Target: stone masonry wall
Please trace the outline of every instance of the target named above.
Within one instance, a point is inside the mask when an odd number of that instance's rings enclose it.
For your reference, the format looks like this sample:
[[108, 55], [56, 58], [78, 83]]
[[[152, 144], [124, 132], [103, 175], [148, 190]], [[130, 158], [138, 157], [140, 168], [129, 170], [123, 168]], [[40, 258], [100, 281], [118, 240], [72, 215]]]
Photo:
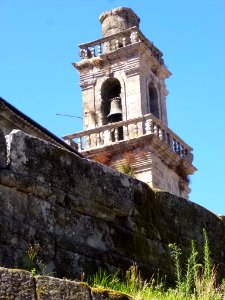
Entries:
[[225, 225], [224, 221], [205, 209], [191, 202], [165, 192], [151, 190], [148, 185], [111, 169], [105, 166], [79, 157], [74, 154], [52, 145], [42, 140], [27, 135], [20, 131], [13, 131], [7, 138], [7, 148], [3, 134], [0, 133], [0, 264], [4, 267], [23, 267], [26, 261], [26, 252], [30, 245], [39, 243], [40, 247], [38, 257], [46, 267], [45, 272], [49, 274], [53, 272], [57, 277], [79, 278], [84, 271], [87, 277], [101, 267], [112, 271], [118, 268], [127, 269], [133, 262], [137, 263], [146, 275], [157, 273], [158, 269], [170, 279], [175, 270], [168, 251], [168, 243], [175, 243], [181, 247], [184, 254], [189, 253], [191, 240], [195, 239], [199, 246], [203, 245], [202, 229], [206, 228], [208, 234], [211, 251], [211, 256], [214, 263], [219, 264], [218, 272], [225, 272]]
[[72, 300], [76, 299], [83, 300], [132, 300], [132, 298], [125, 294], [114, 291], [92, 288], [91, 289], [88, 285], [84, 283], [44, 276], [32, 276], [32, 274], [24, 270], [8, 269], [0, 267], [0, 299], [5, 300], [13, 299], [16, 300]]

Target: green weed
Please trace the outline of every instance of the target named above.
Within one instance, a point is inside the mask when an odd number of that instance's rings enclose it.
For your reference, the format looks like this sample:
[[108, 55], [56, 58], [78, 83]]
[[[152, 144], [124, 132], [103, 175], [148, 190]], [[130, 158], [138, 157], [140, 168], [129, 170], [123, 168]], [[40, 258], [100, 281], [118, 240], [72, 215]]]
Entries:
[[46, 265], [38, 258], [38, 254], [40, 249], [40, 245], [38, 244], [33, 244], [35, 245], [30, 244], [26, 252], [25, 263], [25, 269], [31, 272], [33, 276], [40, 275], [47, 275], [45, 269], [46, 269]]
[[225, 278], [221, 285], [217, 284], [216, 279], [216, 268], [211, 263], [208, 237], [205, 230], [203, 230], [204, 243], [203, 252], [203, 263], [198, 263], [198, 254], [194, 240], [191, 244], [191, 252], [186, 264], [185, 268], [181, 268], [181, 249], [175, 244], [169, 245], [174, 263], [176, 271], [175, 275], [176, 279], [176, 286], [172, 288], [167, 288], [164, 282], [156, 282], [154, 278], [149, 281], [143, 280], [136, 264], [130, 267], [124, 277], [119, 271], [114, 274], [109, 275], [105, 272], [102, 271], [98, 273], [89, 280], [89, 284], [94, 287], [103, 288], [109, 288], [131, 295], [136, 300], [215, 300], [225, 300]]

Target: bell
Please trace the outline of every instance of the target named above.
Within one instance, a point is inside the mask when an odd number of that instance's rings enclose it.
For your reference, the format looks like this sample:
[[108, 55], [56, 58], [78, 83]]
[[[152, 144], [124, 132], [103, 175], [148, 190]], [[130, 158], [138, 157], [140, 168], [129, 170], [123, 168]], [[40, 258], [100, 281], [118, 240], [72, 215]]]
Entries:
[[109, 115], [107, 117], [108, 121], [114, 123], [112, 122], [117, 122], [122, 121], [122, 112], [121, 101], [120, 97], [116, 97], [111, 100], [111, 107]]

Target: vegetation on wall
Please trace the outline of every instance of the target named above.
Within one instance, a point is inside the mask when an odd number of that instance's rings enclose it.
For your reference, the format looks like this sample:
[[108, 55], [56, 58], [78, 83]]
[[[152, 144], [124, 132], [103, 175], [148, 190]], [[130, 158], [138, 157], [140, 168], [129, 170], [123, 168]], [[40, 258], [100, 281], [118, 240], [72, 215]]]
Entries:
[[125, 276], [121, 276], [119, 272], [109, 275], [105, 272], [100, 272], [89, 279], [89, 284], [97, 288], [108, 288], [126, 293], [130, 295], [137, 300], [152, 300], [150, 299], [159, 300], [225, 300], [225, 278], [221, 284], [218, 284], [216, 280], [216, 267], [211, 265], [208, 238], [205, 230], [203, 230], [203, 234], [205, 242], [203, 251], [204, 257], [202, 264], [198, 260], [198, 254], [194, 241], [192, 241], [191, 252], [186, 264], [186, 268], [182, 269], [180, 259], [181, 251], [176, 244], [171, 244], [170, 247], [176, 270], [176, 286], [168, 288], [163, 281], [153, 278], [149, 281], [143, 279], [136, 264], [130, 267]]
[[25, 269], [26, 269], [31, 272], [34, 276], [40, 274], [41, 272], [41, 267], [44, 266], [41, 260], [38, 259], [38, 253], [40, 248], [39, 244], [33, 244], [35, 245], [30, 244], [26, 252], [25, 263]]
[[127, 152], [125, 152], [122, 157], [123, 159], [122, 161], [117, 163], [116, 165], [116, 169], [121, 172], [132, 177], [136, 177], [134, 175], [134, 169], [133, 165], [136, 159], [136, 155], [133, 152], [129, 151]]
[[92, 160], [97, 161], [95, 162], [101, 163], [105, 165], [109, 166], [112, 158], [112, 156], [111, 152], [102, 152], [102, 153], [92, 156]]

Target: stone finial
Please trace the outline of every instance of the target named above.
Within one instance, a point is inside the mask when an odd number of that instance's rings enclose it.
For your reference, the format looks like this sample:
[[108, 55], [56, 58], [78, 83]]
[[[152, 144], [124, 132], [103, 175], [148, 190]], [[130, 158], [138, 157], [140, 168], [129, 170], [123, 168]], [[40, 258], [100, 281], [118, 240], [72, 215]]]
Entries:
[[103, 37], [111, 35], [132, 27], [135, 26], [139, 27], [140, 19], [133, 11], [132, 9], [124, 7], [119, 7], [105, 12], [100, 15], [99, 19], [102, 25], [102, 33]]

